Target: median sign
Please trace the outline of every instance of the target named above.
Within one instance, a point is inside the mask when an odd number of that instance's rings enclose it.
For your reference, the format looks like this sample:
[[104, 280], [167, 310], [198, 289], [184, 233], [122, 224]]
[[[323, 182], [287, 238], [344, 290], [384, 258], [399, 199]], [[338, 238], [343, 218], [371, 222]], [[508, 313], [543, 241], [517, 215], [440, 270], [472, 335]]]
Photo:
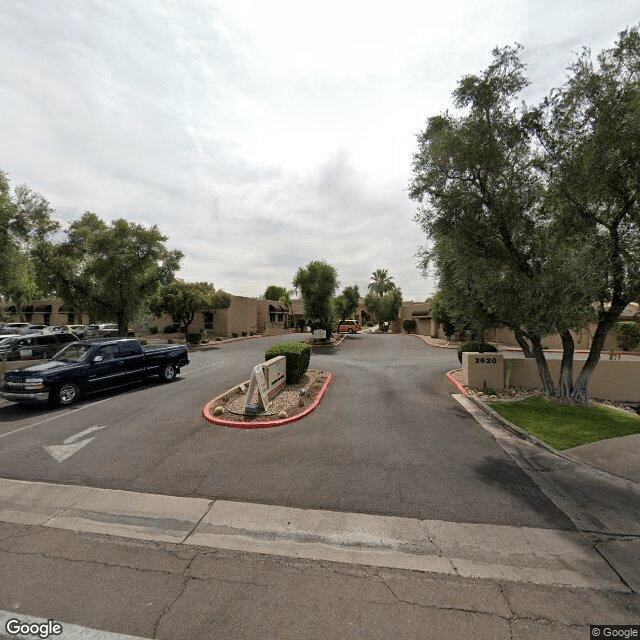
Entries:
[[[268, 410], [271, 399], [279, 392], [283, 389], [286, 383], [286, 356], [279, 356], [274, 358], [253, 367], [249, 384], [245, 397], [245, 412], [250, 413], [256, 413], [260, 406]], [[260, 405], [253, 405], [251, 401], [256, 387], [257, 387], [259, 394]]]

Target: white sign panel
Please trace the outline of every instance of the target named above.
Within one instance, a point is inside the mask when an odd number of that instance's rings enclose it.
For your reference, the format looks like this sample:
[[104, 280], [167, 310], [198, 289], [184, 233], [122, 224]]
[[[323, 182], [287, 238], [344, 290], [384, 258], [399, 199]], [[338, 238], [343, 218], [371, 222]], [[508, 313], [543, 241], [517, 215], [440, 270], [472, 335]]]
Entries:
[[322, 329], [317, 329], [319, 330], [314, 330], [313, 335], [314, 335], [314, 339], [326, 339], [326, 330]]
[[265, 408], [268, 408], [269, 403], [268, 394], [268, 389], [267, 384], [262, 367], [262, 365], [256, 365], [253, 370], [261, 399], [263, 404]]
[[273, 397], [278, 390], [286, 384], [286, 356], [279, 356], [265, 362], [263, 366], [266, 367], [269, 396]]

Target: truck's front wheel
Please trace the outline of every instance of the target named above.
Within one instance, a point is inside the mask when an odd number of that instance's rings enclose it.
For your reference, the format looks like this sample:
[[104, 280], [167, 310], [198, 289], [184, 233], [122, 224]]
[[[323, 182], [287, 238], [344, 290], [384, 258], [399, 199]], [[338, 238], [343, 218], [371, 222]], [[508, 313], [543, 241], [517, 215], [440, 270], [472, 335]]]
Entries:
[[174, 380], [176, 376], [176, 367], [172, 364], [166, 364], [161, 368], [160, 373], [160, 379], [166, 382], [170, 382]]
[[70, 405], [77, 401], [80, 395], [79, 387], [72, 383], [63, 383], [53, 391], [54, 401], [58, 404], [64, 406]]

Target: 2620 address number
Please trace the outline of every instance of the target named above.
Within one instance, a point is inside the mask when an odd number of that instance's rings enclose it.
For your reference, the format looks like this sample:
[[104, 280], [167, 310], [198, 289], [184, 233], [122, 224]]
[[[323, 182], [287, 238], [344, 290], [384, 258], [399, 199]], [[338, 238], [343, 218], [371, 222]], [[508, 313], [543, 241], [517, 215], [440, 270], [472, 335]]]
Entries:
[[475, 363], [488, 364], [492, 364], [497, 362], [497, 359], [494, 357], [476, 357], [475, 359]]

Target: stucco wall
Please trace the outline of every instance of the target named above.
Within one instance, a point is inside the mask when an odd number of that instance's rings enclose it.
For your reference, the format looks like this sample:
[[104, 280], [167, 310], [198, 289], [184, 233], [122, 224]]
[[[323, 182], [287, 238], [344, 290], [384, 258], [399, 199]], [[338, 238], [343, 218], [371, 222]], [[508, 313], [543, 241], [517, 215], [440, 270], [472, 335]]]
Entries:
[[[627, 358], [629, 359], [613, 360], [604, 359], [599, 361], [591, 377], [589, 387], [590, 397], [615, 401], [640, 402], [640, 358]], [[497, 358], [499, 364], [502, 359], [504, 365], [496, 376], [493, 372], [490, 376], [493, 383], [487, 381], [487, 385], [501, 388], [505, 386], [506, 375], [510, 368], [509, 386], [514, 387], [541, 388], [537, 367], [535, 359], [517, 357], [507, 352], [500, 354], [504, 358]], [[478, 381], [489, 375], [489, 368], [494, 370], [497, 365], [475, 364], [474, 359], [478, 356], [485, 357], [497, 354], [465, 354], [463, 356], [463, 363], [467, 360], [467, 368], [463, 367], [463, 381], [471, 386], [481, 386]], [[561, 360], [557, 358], [547, 358], [550, 373], [557, 386], [559, 378]], [[583, 358], [574, 360], [573, 380], [576, 379], [586, 360]]]

